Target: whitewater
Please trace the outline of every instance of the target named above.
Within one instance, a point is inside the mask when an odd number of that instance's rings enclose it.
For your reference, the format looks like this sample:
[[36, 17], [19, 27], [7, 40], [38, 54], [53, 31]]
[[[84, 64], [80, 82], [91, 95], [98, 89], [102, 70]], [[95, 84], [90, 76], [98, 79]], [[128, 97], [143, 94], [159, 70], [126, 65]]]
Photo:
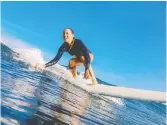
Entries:
[[[160, 103], [154, 102], [143, 101], [118, 98], [92, 94], [72, 84], [74, 80], [69, 70], [65, 67], [58, 64], [43, 70], [43, 66], [46, 62], [43, 57], [41, 50], [37, 48], [13, 48], [8, 45], [1, 43], [1, 113], [1, 125], [62, 125], [66, 124], [75, 125], [141, 125], [166, 125], [166, 105]], [[78, 72], [77, 80], [78, 84], [82, 84], [83, 79], [83, 72]], [[101, 80], [97, 78], [98, 82], [105, 85], [112, 85]], [[90, 81], [85, 81], [86, 84]]]

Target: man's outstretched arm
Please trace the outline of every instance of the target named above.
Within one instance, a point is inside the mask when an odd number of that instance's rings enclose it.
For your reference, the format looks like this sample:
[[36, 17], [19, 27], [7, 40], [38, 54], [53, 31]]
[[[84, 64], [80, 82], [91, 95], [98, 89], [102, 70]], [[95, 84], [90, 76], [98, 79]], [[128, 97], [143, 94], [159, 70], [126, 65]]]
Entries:
[[45, 64], [45, 68], [53, 65], [57, 63], [62, 56], [65, 51], [66, 51], [66, 46], [65, 48], [64, 43], [59, 49], [57, 54], [54, 59]]

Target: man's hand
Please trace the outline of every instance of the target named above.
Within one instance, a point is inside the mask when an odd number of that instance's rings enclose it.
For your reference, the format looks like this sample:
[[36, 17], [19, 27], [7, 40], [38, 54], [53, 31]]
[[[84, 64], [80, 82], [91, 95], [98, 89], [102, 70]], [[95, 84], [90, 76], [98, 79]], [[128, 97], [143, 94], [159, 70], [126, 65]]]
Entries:
[[45, 65], [45, 69], [46, 68], [53, 65], [55, 63], [46, 63]]
[[89, 78], [89, 71], [88, 69], [85, 71], [84, 78], [87, 79]]
[[49, 62], [45, 64], [45, 68], [46, 68], [55, 64], [55, 62]]
[[44, 65], [39, 63], [38, 62], [35, 66], [35, 68], [37, 71], [41, 71], [44, 70]]

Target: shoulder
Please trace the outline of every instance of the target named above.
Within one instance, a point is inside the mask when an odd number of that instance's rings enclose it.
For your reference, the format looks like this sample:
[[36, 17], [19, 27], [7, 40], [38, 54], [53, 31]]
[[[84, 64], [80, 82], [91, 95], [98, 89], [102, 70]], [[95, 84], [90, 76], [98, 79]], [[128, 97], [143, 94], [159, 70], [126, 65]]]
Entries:
[[79, 39], [75, 38], [75, 41], [81, 41], [83, 40]]
[[83, 41], [79, 39], [75, 39], [75, 43], [76, 42], [80, 44], [83, 44]]
[[60, 47], [60, 49], [67, 49], [69, 46], [65, 41]]

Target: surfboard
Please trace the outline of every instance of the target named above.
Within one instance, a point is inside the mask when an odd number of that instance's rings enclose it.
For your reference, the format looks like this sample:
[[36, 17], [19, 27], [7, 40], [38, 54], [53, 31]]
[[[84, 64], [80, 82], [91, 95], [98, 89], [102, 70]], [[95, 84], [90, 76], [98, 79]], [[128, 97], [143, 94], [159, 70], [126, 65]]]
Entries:
[[155, 91], [139, 89], [123, 87], [117, 86], [113, 86], [101, 84], [94, 85], [90, 85], [91, 83], [84, 80], [79, 79], [78, 81], [78, 79], [76, 80], [71, 81], [71, 83], [79, 87], [92, 94], [96, 94], [101, 95], [115, 97], [119, 98], [132, 99], [146, 101], [153, 101], [163, 103], [167, 102], [166, 101], [166, 92]]
[[[129, 88], [116, 86], [106, 85], [104, 84], [90, 85], [91, 84], [91, 80], [84, 80], [83, 78], [79, 77], [76, 79], [71, 79], [71, 76], [65, 78], [61, 76], [59, 77], [61, 77], [66, 81], [88, 92], [92, 94], [96, 94], [101, 95], [115, 97], [119, 98], [132, 99], [146, 101], [153, 101], [163, 103], [167, 102], [166, 101], [166, 92], [155, 91], [147, 90], [137, 89], [133, 88]], [[42, 70], [44, 70], [43, 68]]]

